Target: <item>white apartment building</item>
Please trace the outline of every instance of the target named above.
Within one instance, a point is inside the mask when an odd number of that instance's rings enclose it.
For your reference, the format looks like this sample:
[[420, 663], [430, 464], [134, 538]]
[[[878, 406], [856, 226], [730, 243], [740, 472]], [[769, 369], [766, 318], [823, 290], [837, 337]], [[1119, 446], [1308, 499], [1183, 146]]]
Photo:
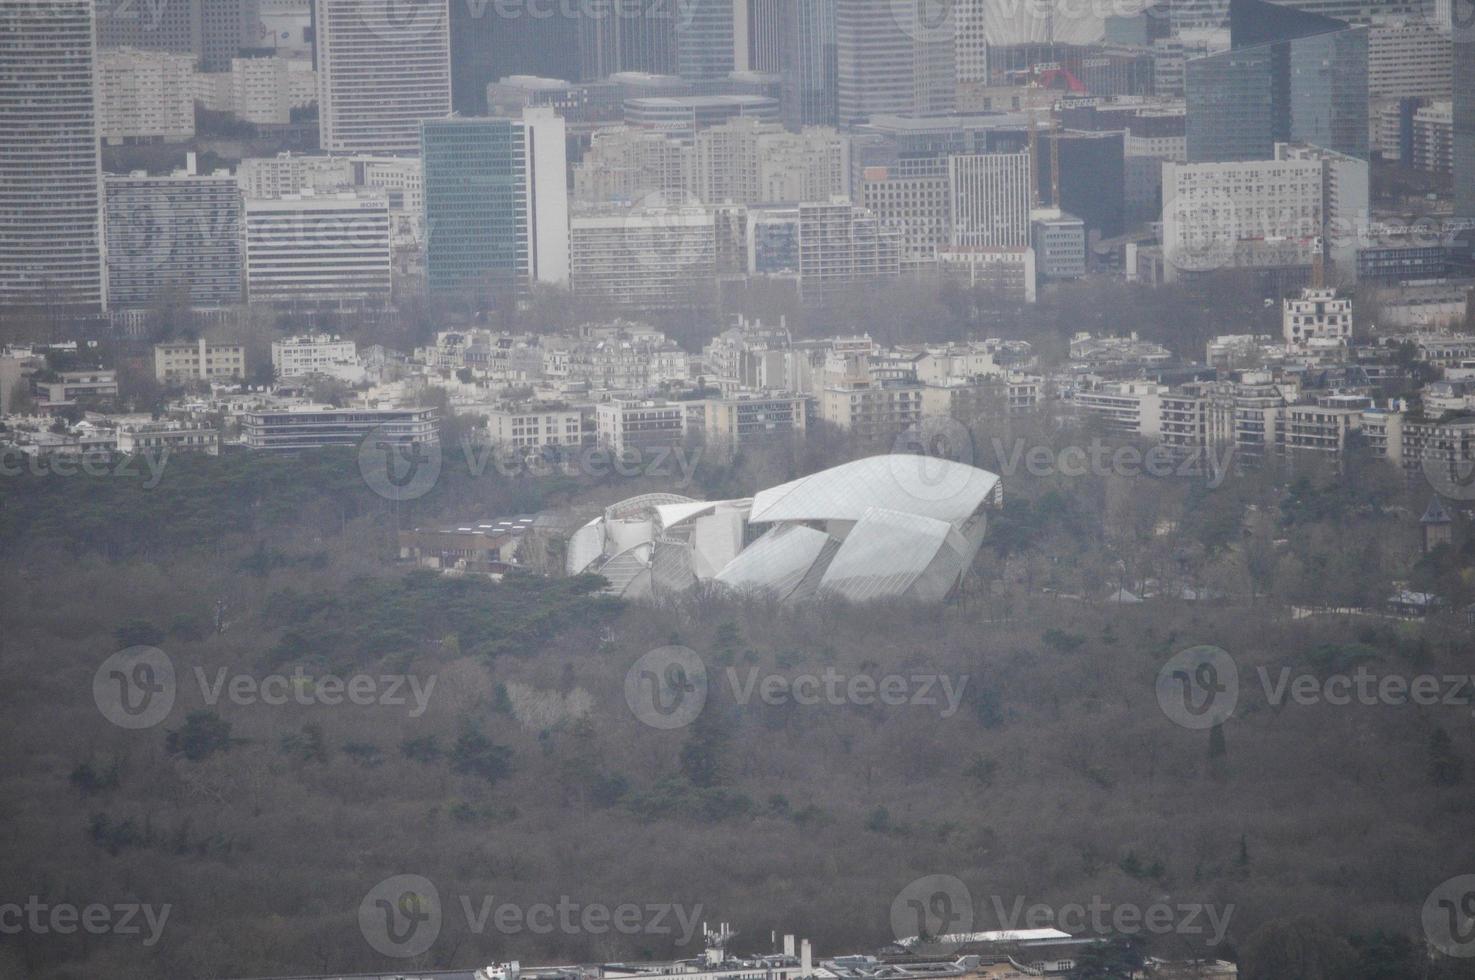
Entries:
[[1453, 44], [1451, 35], [1422, 20], [1411, 20], [1406, 22], [1376, 25], [1369, 31], [1368, 81], [1369, 97], [1375, 100], [1409, 97], [1447, 98], [1453, 90]]
[[1287, 298], [1283, 303], [1283, 338], [1288, 347], [1303, 348], [1313, 341], [1333, 342], [1345, 346], [1350, 345], [1353, 331], [1352, 298], [1339, 298], [1336, 290], [1310, 288], [1302, 291], [1300, 296]]
[[194, 60], [192, 55], [130, 48], [103, 48], [98, 53], [98, 103], [99, 137], [108, 145], [159, 142], [186, 142], [195, 136], [194, 101]]
[[352, 162], [348, 158], [297, 154], [285, 152], [272, 157], [244, 158], [237, 167], [236, 174], [243, 196], [249, 199], [271, 199], [308, 190], [320, 193], [334, 191], [352, 186], [354, 177]]
[[388, 299], [391, 289], [390, 215], [384, 195], [366, 191], [321, 195], [287, 195], [276, 200], [247, 199], [244, 210], [246, 289], [250, 301], [368, 301]]
[[327, 373], [333, 368], [357, 364], [356, 343], [351, 340], [345, 340], [335, 335], [319, 334], [289, 337], [271, 342], [271, 358], [274, 371], [279, 378], [293, 377], [315, 373]]
[[565, 408], [543, 408], [529, 406], [520, 408], [498, 409], [487, 414], [488, 438], [495, 443], [526, 449], [538, 449], [546, 447], [577, 446], [582, 443], [583, 413], [577, 409]]
[[806, 299], [822, 297], [834, 291], [844, 289], [859, 281], [876, 280], [900, 276], [904, 235], [901, 230], [883, 225], [872, 213], [841, 198], [826, 203], [801, 204], [799, 208], [798, 241], [800, 283]]
[[939, 166], [920, 173], [890, 167], [867, 167], [862, 171], [858, 191], [860, 204], [875, 215], [885, 226], [900, 229], [903, 235], [903, 264], [910, 269], [934, 261], [938, 248], [949, 244], [952, 213], [950, 182], [944, 167]]
[[617, 454], [653, 446], [670, 446], [682, 443], [686, 432], [687, 404], [658, 400], [614, 399], [595, 405], [596, 430], [599, 444]]
[[244, 346], [237, 344], [213, 344], [202, 338], [196, 341], [160, 344], [154, 345], [154, 367], [156, 380], [165, 384], [174, 384], [192, 381], [222, 381], [244, 378], [246, 363]]
[[126, 424], [119, 427], [117, 434], [117, 448], [120, 453], [128, 454], [139, 453], [160, 454], [195, 453], [215, 456], [219, 454], [219, 431], [212, 427], [203, 425], [188, 425], [175, 422], [152, 422], [140, 424]]
[[413, 154], [420, 150], [419, 122], [451, 114], [449, 6], [445, 4], [395, 4], [377, 0], [314, 0], [316, 33], [321, 147], [327, 152]]
[[614, 213], [577, 215], [570, 220], [569, 279], [572, 291], [601, 298], [618, 305], [665, 306], [685, 301], [712, 280], [716, 266], [717, 231], [714, 211], [700, 207], [628, 209]]
[[591, 144], [580, 163], [574, 166], [573, 196], [576, 201], [599, 204], [623, 201], [640, 202], [655, 196], [667, 202], [676, 203], [683, 201], [687, 193], [690, 149], [658, 132], [623, 126], [597, 130], [591, 138]]
[[983, 154], [948, 157], [948, 169], [950, 196], [950, 243], [954, 246], [977, 247], [1030, 247], [1030, 158], [1028, 152], [1008, 154]]
[[1163, 247], [1166, 279], [1226, 268], [1310, 264], [1319, 256], [1326, 258], [1343, 276], [1355, 276], [1357, 243], [1369, 220], [1368, 164], [1363, 160], [1313, 147], [1277, 143], [1275, 160], [1180, 164], [1163, 163]]
[[1416, 110], [1412, 122], [1412, 160], [1408, 163], [1415, 168], [1435, 173], [1448, 175], [1452, 173], [1454, 136], [1453, 117], [1453, 105], [1451, 101], [1445, 100], [1431, 103]]
[[1035, 249], [1027, 246], [998, 247], [984, 246], [945, 246], [938, 249], [936, 256], [939, 271], [958, 273], [965, 277], [971, 287], [984, 287], [997, 293], [1008, 302], [1033, 303], [1037, 301], [1039, 276]]
[[753, 117], [741, 117], [699, 132], [693, 140], [687, 188], [701, 201], [713, 204], [726, 202], [744, 204], [825, 200], [848, 193], [849, 163], [849, 140], [832, 129], [812, 126], [794, 134], [775, 123], [767, 123]]

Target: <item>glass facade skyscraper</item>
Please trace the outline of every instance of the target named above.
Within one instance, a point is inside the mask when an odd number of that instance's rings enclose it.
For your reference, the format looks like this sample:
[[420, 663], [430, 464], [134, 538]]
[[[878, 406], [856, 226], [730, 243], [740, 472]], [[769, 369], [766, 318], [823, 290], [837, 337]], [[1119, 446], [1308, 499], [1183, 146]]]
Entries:
[[837, 117], [837, 73], [835, 19], [835, 0], [808, 0], [786, 4], [781, 40], [782, 84], [782, 108], [785, 124], [792, 130], [808, 125], [835, 125]]
[[1455, 2], [1454, 7], [1454, 74], [1452, 120], [1454, 193], [1456, 216], [1475, 219], [1475, 9], [1469, 2]]
[[1366, 160], [1369, 155], [1368, 90], [1368, 30], [1315, 14], [1257, 0], [1232, 0], [1230, 5], [1231, 49], [1187, 61], [1185, 69], [1188, 159], [1193, 162], [1268, 159], [1277, 142], [1307, 142]]
[[422, 128], [427, 286], [433, 292], [454, 291], [479, 286], [510, 286], [526, 279], [529, 268], [528, 161], [524, 129], [518, 120], [498, 118], [452, 118], [425, 122]]

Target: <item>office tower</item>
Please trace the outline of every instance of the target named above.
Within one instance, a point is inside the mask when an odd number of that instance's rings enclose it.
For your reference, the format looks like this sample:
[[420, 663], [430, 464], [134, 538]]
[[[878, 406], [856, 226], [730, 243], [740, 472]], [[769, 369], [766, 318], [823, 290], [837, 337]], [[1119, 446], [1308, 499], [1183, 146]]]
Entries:
[[1187, 142], [1189, 161], [1267, 159], [1278, 142], [1304, 141], [1363, 158], [1368, 157], [1368, 29], [1348, 27], [1344, 22], [1258, 0], [1230, 0], [1231, 49], [1190, 60], [1186, 63]]
[[1452, 122], [1453, 134], [1453, 167], [1456, 216], [1475, 219], [1475, 11], [1468, 2], [1457, 2], [1452, 5], [1454, 19], [1453, 28], [1454, 45], [1453, 68], [1454, 81]]
[[536, 4], [509, 5], [501, 15], [496, 4], [481, 0], [450, 0], [450, 52], [453, 107], [458, 114], [481, 115], [488, 114], [487, 85], [512, 75], [529, 75], [561, 79], [579, 78], [578, 19], [560, 12], [545, 17], [534, 13], [543, 9]]
[[784, 4], [781, 55], [783, 83], [782, 108], [784, 124], [793, 130], [808, 125], [834, 125], [837, 120], [837, 59], [835, 29], [835, 0], [809, 0], [803, 3], [791, 2]]
[[674, 0], [654, 3], [650, 0], [584, 0], [578, 6], [578, 49], [581, 80], [601, 79], [615, 73], [629, 71], [672, 75], [676, 70], [676, 30], [680, 12]]
[[275, 199], [246, 199], [243, 210], [246, 293], [250, 302], [358, 303], [387, 301], [392, 285], [390, 212], [383, 192], [345, 191], [329, 194], [291, 194]]
[[258, 0], [197, 0], [185, 6], [198, 6], [201, 20], [201, 38], [200, 59], [201, 69], [206, 72], [221, 72], [230, 70], [232, 59], [238, 57], [243, 49], [259, 48], [262, 44], [262, 26]]
[[375, 0], [315, 0], [320, 130], [320, 146], [328, 152], [384, 153], [413, 153], [419, 149], [419, 124], [424, 119], [443, 117], [451, 111], [449, 20], [446, 0], [412, 0], [398, 4]]
[[783, 36], [788, 8], [795, 5], [792, 0], [745, 0], [747, 9], [747, 21], [748, 55], [746, 69], [776, 75], [782, 71]]
[[1027, 247], [1030, 243], [1030, 168], [1029, 153], [983, 154], [949, 157], [947, 162], [951, 203], [950, 231], [951, 245], [966, 247]]
[[526, 110], [522, 119], [457, 117], [426, 121], [421, 129], [428, 288], [435, 292], [484, 287], [522, 287], [533, 281], [560, 282], [568, 278], [568, 211], [563, 120], [545, 106]]
[[157, 303], [170, 288], [184, 291], [190, 305], [198, 307], [226, 306], [242, 302], [240, 231], [242, 200], [236, 180], [228, 171], [203, 177], [184, 170], [167, 176], [110, 175], [105, 178], [108, 291], [110, 308], [144, 307]]
[[1041, 135], [1037, 142], [1039, 157], [1035, 164], [1038, 181], [1038, 199], [1043, 205], [1060, 209], [1081, 219], [1089, 232], [1096, 232], [1103, 238], [1114, 238], [1124, 232], [1125, 197], [1126, 185], [1124, 135], [1121, 131], [1082, 132], [1065, 130]]
[[676, 21], [677, 74], [686, 79], [702, 81], [724, 78], [739, 67], [737, 52], [741, 48], [744, 69], [747, 58], [747, 0], [686, 0]]
[[954, 19], [949, 15], [933, 21], [927, 0], [834, 0], [837, 62], [837, 113], [841, 125], [853, 125], [874, 115], [887, 113], [910, 114], [950, 112], [956, 104], [956, 71], [954, 61]]
[[98, 310], [105, 305], [105, 277], [101, 246], [101, 179], [95, 103], [95, 28], [93, 0], [0, 0], [0, 307], [43, 306]]

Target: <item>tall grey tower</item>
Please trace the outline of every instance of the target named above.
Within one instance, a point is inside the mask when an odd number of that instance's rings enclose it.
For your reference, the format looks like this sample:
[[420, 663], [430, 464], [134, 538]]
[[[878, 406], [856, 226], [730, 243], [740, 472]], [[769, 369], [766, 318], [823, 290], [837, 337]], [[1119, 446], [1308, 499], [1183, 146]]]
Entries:
[[105, 278], [101, 245], [101, 171], [95, 107], [96, 26], [93, 0], [0, 0], [0, 308], [38, 306], [96, 312], [105, 306]]
[[450, 66], [449, 7], [446, 0], [409, 0], [403, 3], [387, 3], [382, 0], [315, 0], [320, 132], [321, 147], [330, 152], [371, 153], [419, 153], [421, 121], [449, 115], [452, 109]]
[[1454, 48], [1453, 123], [1453, 167], [1456, 216], [1475, 219], [1475, 0], [1451, 0]]

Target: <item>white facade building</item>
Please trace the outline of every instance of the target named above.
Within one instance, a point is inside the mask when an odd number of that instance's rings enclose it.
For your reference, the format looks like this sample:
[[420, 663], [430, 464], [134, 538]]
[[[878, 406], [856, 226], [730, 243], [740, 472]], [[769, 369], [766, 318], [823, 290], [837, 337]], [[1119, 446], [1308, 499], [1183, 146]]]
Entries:
[[354, 301], [387, 299], [391, 289], [390, 215], [384, 196], [370, 192], [347, 192], [329, 195], [289, 195], [272, 200], [247, 199], [244, 211], [246, 288], [249, 301], [329, 300]]
[[1354, 276], [1356, 246], [1369, 217], [1368, 165], [1365, 161], [1313, 147], [1277, 143], [1275, 160], [1179, 164], [1163, 163], [1163, 244], [1166, 276], [1171, 282], [1184, 275], [1226, 268], [1313, 264], [1319, 256], [1330, 261], [1339, 275]]
[[186, 142], [195, 135], [194, 102], [194, 60], [191, 55], [129, 48], [110, 48], [99, 51], [98, 71], [99, 133], [107, 145], [155, 142]]
[[451, 111], [449, 8], [447, 4], [397, 4], [376, 0], [315, 0], [321, 147], [328, 152], [385, 153], [418, 153], [419, 125], [422, 120], [447, 116]]
[[279, 378], [293, 377], [315, 373], [332, 373], [330, 369], [357, 365], [356, 342], [333, 335], [319, 334], [298, 336], [275, 340], [271, 344], [271, 357], [274, 370]]
[[1008, 154], [984, 154], [948, 157], [951, 210], [951, 245], [967, 247], [1030, 247], [1030, 158], [1027, 152]]

